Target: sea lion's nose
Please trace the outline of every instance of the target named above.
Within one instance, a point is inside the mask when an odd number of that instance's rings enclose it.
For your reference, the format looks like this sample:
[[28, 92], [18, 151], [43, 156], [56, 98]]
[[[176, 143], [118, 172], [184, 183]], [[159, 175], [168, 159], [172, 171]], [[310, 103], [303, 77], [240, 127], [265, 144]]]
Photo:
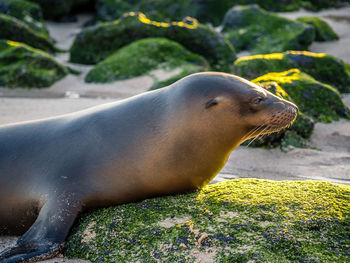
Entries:
[[285, 105], [287, 110], [295, 114], [298, 112], [298, 108], [297, 105], [294, 104], [294, 103], [287, 101], [289, 102]]
[[288, 107], [289, 111], [293, 113], [294, 114], [296, 114], [298, 111], [298, 107], [295, 105], [291, 106]]

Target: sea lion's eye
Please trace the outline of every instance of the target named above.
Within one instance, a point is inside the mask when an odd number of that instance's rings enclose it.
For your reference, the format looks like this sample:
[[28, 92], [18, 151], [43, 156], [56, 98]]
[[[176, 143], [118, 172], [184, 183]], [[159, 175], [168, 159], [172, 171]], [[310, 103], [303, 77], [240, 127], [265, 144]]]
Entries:
[[262, 97], [258, 97], [256, 98], [251, 102], [254, 104], [260, 104], [263, 100], [263, 98]]
[[215, 98], [210, 100], [206, 103], [205, 108], [209, 108], [213, 106], [218, 104], [220, 100], [219, 98]]

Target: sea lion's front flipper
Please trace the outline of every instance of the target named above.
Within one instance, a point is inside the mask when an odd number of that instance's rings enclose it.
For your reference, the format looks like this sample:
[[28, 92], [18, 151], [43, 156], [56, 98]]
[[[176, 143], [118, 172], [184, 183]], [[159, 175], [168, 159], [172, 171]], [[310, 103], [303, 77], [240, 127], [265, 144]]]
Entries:
[[0, 263], [14, 263], [41, 260], [52, 257], [59, 252], [68, 233], [81, 207], [81, 199], [78, 200], [74, 194], [66, 193], [61, 195], [58, 197], [50, 198], [41, 209], [38, 217], [35, 222], [23, 236], [19, 238], [15, 246], [7, 249], [0, 254]]

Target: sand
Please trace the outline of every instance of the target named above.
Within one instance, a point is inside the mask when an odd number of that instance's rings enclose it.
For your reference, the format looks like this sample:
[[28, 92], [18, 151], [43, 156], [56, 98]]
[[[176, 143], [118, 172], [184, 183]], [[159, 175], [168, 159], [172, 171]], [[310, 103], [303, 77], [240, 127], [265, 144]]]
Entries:
[[[317, 123], [309, 144], [317, 150], [296, 148], [290, 147], [287, 152], [282, 152], [278, 149], [265, 150], [248, 147], [240, 147], [232, 153], [225, 167], [213, 181], [213, 183], [232, 178], [252, 177], [276, 180], [320, 180], [350, 185], [350, 121], [342, 120], [328, 124]], [[82, 72], [79, 76], [69, 75], [49, 88], [33, 90], [0, 88], [0, 125], [9, 123], [49, 117], [68, 113], [105, 103], [125, 98], [148, 90], [154, 84], [151, 76], [143, 76], [110, 84], [86, 84], [83, 80], [91, 66], [78, 65], [69, 63], [68, 52], [57, 55], [58, 60]], [[341, 58], [350, 64], [350, 7], [339, 9], [330, 9], [317, 13], [313, 13], [302, 10], [297, 12], [281, 13], [284, 17], [293, 18], [308, 15], [315, 15], [327, 21], [339, 35], [340, 40], [324, 43], [316, 42], [310, 47], [310, 51], [328, 53]], [[48, 27], [51, 35], [57, 42], [58, 47], [67, 50], [84, 23], [90, 19], [91, 15], [80, 15], [77, 23], [59, 23], [49, 22]], [[0, 237], [0, 251], [14, 243], [17, 237]], [[78, 260], [70, 260], [63, 258], [57, 257], [50, 260], [41, 262], [68, 262], [75, 263], [86, 261]], [[159, 78], [166, 77], [174, 72], [155, 71]], [[350, 106], [350, 93], [343, 96], [345, 102]], [[248, 53], [244, 52], [240, 56]]]

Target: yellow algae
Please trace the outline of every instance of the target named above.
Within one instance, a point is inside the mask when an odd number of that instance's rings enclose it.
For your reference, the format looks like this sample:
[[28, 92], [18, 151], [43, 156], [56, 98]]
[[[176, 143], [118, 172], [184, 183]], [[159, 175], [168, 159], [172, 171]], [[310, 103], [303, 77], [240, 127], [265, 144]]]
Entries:
[[8, 40], [6, 41], [8, 45], [13, 46], [17, 47], [15, 46], [21, 46], [23, 45], [19, 42], [11, 41], [12, 40]]
[[[186, 17], [181, 21], [174, 21], [169, 23], [165, 22], [162, 22], [154, 21], [148, 18], [147, 17], [144, 13], [140, 12], [127, 12], [129, 13], [125, 13], [122, 17], [124, 18], [128, 17], [137, 16], [140, 22], [144, 23], [145, 24], [150, 24], [159, 27], [168, 27], [172, 26], [185, 27], [189, 29], [194, 29], [198, 27], [198, 20], [194, 18], [190, 17]], [[120, 21], [120, 19], [118, 19], [113, 22], [114, 24], [118, 24]]]
[[[324, 57], [328, 55], [324, 53], [316, 53], [308, 51], [287, 51], [284, 53], [289, 54], [302, 55], [314, 57]], [[282, 54], [281, 52], [280, 54]]]
[[298, 69], [292, 69], [282, 72], [272, 72], [265, 75], [259, 77], [251, 81], [255, 83], [260, 82], [271, 81], [275, 81], [279, 83], [291, 83], [294, 81], [299, 79], [300, 70]]
[[269, 54], [260, 54], [251, 56], [247, 56], [239, 58], [233, 63], [236, 64], [240, 62], [252, 60], [257, 59], [275, 59], [282, 60], [284, 55], [282, 54], [284, 53], [273, 53]]

